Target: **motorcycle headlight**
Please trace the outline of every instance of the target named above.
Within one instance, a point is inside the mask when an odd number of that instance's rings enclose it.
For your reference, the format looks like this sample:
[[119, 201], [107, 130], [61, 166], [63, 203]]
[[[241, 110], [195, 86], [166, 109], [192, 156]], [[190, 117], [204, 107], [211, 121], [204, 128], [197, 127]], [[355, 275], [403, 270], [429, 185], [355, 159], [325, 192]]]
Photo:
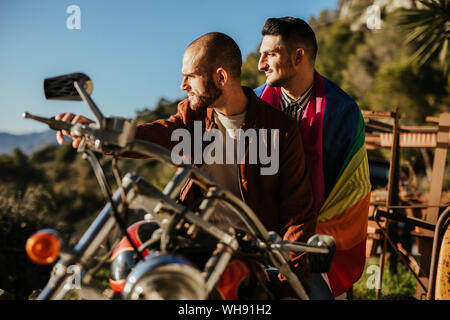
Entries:
[[155, 254], [147, 257], [144, 261], [139, 263], [127, 278], [123, 293], [124, 299], [136, 300], [140, 299], [145, 300], [202, 300], [207, 298], [207, 291], [204, 278], [199, 270], [181, 258], [168, 255], [159, 255]]

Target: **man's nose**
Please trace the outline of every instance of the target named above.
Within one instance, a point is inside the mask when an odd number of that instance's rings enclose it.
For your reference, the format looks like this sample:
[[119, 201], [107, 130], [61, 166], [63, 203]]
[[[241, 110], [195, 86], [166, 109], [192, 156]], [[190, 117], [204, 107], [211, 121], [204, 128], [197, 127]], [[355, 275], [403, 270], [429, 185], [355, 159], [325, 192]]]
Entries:
[[261, 56], [258, 62], [258, 70], [261, 71], [265, 71], [269, 67], [267, 63], [267, 61], [261, 54]]
[[181, 90], [187, 91], [186, 90], [188, 89], [187, 78], [185, 77], [184, 76], [180, 86]]

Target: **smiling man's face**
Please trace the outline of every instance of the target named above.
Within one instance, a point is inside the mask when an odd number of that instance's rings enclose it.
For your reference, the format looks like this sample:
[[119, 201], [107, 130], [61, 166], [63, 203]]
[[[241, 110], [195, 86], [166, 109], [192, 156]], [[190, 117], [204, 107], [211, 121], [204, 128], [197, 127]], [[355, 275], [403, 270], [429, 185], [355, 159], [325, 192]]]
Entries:
[[258, 65], [258, 70], [265, 72], [267, 78], [266, 82], [269, 86], [278, 87], [282, 87], [292, 79], [295, 75], [294, 66], [287, 48], [285, 44], [282, 43], [281, 36], [277, 35], [265, 35], [263, 38], [260, 48], [260, 57]]

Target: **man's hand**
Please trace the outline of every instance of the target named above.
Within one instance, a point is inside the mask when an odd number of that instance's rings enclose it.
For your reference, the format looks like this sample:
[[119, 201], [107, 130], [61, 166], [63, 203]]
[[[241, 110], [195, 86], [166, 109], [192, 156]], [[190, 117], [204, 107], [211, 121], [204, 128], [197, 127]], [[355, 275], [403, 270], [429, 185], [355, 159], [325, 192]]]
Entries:
[[[55, 120], [58, 120], [71, 123], [72, 124], [87, 124], [95, 122], [83, 116], [70, 113], [63, 113], [56, 116], [55, 115]], [[81, 141], [81, 137], [75, 136], [71, 136], [70, 133], [65, 130], [60, 130], [62, 131], [57, 131], [56, 135], [56, 139], [59, 144], [64, 144], [65, 140], [64, 136], [68, 136], [68, 137], [72, 138], [73, 142], [72, 143], [73, 148], [77, 149]]]

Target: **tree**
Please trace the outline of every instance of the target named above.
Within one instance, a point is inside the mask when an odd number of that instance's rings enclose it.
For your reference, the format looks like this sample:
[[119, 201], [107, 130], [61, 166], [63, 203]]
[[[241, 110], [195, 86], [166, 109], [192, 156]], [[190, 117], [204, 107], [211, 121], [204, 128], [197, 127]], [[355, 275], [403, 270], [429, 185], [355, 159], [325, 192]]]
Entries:
[[137, 111], [137, 121], [146, 123], [151, 122], [156, 120], [169, 118], [169, 117], [177, 112], [177, 105], [182, 100], [170, 101], [162, 97], [158, 102], [155, 108], [152, 109], [146, 108]]
[[259, 56], [258, 49], [254, 52], [251, 52], [247, 57], [242, 66], [241, 73], [241, 81], [242, 85], [252, 88], [255, 88], [265, 83], [266, 79], [264, 73], [259, 71], [258, 66]]
[[369, 103], [372, 110], [378, 110], [391, 111], [395, 107], [399, 107], [400, 112], [402, 119], [402, 124], [418, 124], [423, 123], [426, 116], [439, 113], [441, 106], [438, 102], [440, 98], [446, 96], [445, 82], [442, 77], [442, 73], [437, 72], [430, 66], [419, 67], [410, 63], [405, 59], [389, 64], [382, 65], [376, 74], [374, 84], [368, 97]]
[[450, 69], [450, 54], [449, 50], [450, 28], [450, 2], [447, 0], [418, 0], [424, 8], [411, 10], [401, 10], [400, 24], [406, 27], [410, 32], [406, 40], [417, 48], [411, 58], [412, 61], [421, 66], [437, 55], [444, 73], [448, 77]]
[[316, 35], [318, 44], [318, 55], [316, 63], [316, 68], [321, 74], [340, 85], [343, 83], [343, 76], [342, 71], [346, 69], [350, 61], [349, 58], [356, 50], [358, 46], [364, 42], [364, 33], [360, 31], [351, 31], [348, 24], [338, 21], [321, 28], [316, 31]]

